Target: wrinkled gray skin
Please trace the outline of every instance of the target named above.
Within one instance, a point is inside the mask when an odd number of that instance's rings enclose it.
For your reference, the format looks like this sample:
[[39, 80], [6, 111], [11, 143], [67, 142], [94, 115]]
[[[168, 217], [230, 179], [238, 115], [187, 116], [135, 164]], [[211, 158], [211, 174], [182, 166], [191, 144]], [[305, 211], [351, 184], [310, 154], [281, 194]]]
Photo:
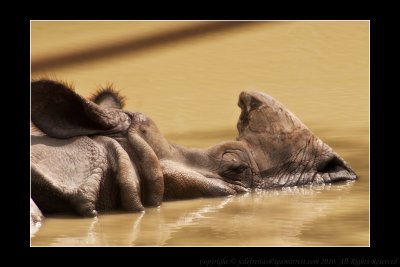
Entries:
[[[35, 126], [46, 134], [42, 136], [32, 136], [31, 155], [31, 198], [44, 214], [56, 212], [75, 212], [84, 216], [95, 216], [98, 211], [121, 209], [128, 211], [141, 211], [146, 206], [159, 206], [163, 200], [230, 195], [256, 188], [266, 189], [270, 188], [356, 179], [356, 175], [348, 164], [327, 145], [319, 139], [289, 111], [271, 97], [263, 93], [255, 92], [242, 92], [239, 97], [239, 106], [242, 110], [237, 126], [239, 134], [236, 141], [224, 142], [205, 149], [185, 148], [168, 142], [161, 134], [152, 120], [141, 113], [123, 111], [123, 99], [112, 89], [102, 89], [89, 100], [82, 98], [65, 85], [58, 82], [47, 80], [39, 80], [31, 83], [31, 96], [32, 102], [31, 119]], [[41, 218], [34, 214], [34, 218]]]

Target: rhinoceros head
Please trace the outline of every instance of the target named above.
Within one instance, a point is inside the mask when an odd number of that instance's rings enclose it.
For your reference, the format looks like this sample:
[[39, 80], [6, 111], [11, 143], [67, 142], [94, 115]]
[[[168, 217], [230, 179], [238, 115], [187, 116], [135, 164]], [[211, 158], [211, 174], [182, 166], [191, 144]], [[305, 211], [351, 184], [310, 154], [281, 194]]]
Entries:
[[238, 134], [236, 144], [230, 144], [230, 150], [221, 155], [229, 171], [225, 176], [228, 181], [241, 184], [246, 187], [259, 188], [269, 188], [318, 183], [325, 183], [356, 179], [356, 174], [349, 165], [330, 147], [315, 135], [291, 112], [275, 99], [265, 93], [257, 92], [241, 92], [238, 104], [241, 109], [241, 114], [237, 124]]

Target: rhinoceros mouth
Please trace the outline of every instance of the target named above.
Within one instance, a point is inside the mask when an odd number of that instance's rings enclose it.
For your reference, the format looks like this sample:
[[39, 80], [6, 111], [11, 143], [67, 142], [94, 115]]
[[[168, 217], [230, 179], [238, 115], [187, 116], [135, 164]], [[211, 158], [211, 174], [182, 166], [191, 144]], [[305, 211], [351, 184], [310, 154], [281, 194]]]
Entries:
[[254, 187], [258, 188], [267, 189], [282, 187], [298, 186], [310, 184], [319, 184], [353, 180], [358, 178], [354, 171], [349, 167], [347, 163], [339, 159], [334, 159], [324, 166], [316, 169], [312, 168], [308, 169], [304, 169], [303, 165], [294, 164], [289, 162], [263, 171], [259, 172], [258, 177], [258, 182], [255, 183]]
[[333, 172], [325, 173], [319, 176], [325, 181], [323, 182], [336, 182], [350, 180], [355, 180], [358, 178], [356, 174], [352, 171], [349, 171], [345, 169], [344, 169]]
[[317, 171], [319, 175], [315, 177], [320, 177], [326, 182], [333, 182], [349, 180], [353, 180], [357, 179], [357, 176], [351, 167], [342, 159], [341, 159], [335, 155], [326, 160], [321, 164], [317, 165]]

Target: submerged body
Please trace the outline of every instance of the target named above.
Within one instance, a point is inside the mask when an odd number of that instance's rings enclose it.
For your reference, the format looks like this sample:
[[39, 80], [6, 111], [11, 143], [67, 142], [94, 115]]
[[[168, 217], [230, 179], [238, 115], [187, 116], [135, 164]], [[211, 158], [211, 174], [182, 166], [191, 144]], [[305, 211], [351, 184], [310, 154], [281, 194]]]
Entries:
[[285, 186], [352, 180], [357, 177], [348, 164], [327, 145], [310, 132], [292, 113], [271, 97], [259, 92], [242, 92], [239, 98], [239, 106], [243, 109], [237, 125], [239, 133], [237, 140], [221, 143], [206, 149], [193, 149], [171, 144], [162, 136], [153, 122], [143, 114], [124, 111], [122, 98], [112, 90], [102, 90], [90, 100], [83, 99], [65, 85], [53, 81], [41, 80], [32, 83], [32, 122], [47, 135], [32, 138], [32, 152], [31, 156], [32, 168], [32, 198], [40, 209], [45, 213], [74, 211], [81, 215], [92, 216], [96, 215], [98, 210], [123, 209], [129, 211], [140, 211], [146, 206], [159, 206], [164, 199], [173, 199], [229, 195], [255, 188], [265, 189]]

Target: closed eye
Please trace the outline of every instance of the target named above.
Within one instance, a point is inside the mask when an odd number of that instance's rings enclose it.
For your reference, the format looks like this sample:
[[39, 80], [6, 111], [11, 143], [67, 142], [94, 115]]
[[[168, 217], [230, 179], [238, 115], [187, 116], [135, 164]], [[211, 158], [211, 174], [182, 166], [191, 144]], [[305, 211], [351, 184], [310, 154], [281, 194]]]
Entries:
[[248, 169], [248, 165], [242, 164], [237, 164], [230, 166], [225, 170], [221, 173], [225, 175], [225, 176], [227, 175], [229, 176], [236, 175], [240, 174], [247, 169]]
[[245, 165], [239, 165], [241, 166], [236, 166], [230, 169], [230, 171], [237, 173], [241, 173], [246, 169], [249, 167]]

